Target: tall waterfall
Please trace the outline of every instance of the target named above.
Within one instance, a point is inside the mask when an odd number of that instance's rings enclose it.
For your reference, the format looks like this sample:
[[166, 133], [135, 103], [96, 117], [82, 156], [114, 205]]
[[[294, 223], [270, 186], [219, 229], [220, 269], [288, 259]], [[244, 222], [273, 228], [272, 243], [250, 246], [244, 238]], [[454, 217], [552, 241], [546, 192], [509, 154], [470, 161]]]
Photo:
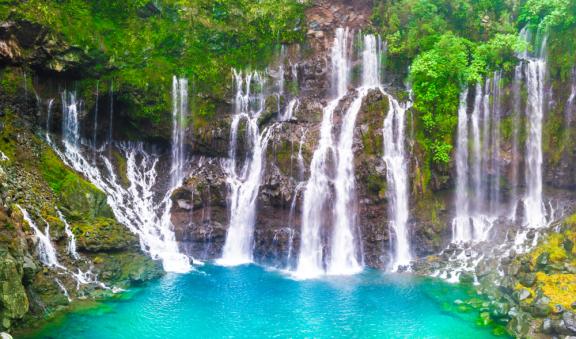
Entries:
[[[235, 112], [231, 126], [229, 157], [225, 167], [229, 187], [230, 221], [222, 256], [217, 262], [222, 265], [239, 265], [253, 262], [253, 252], [254, 229], [256, 218], [256, 206], [260, 183], [264, 167], [263, 158], [271, 133], [271, 128], [267, 128], [260, 132], [258, 125], [258, 120], [264, 108], [263, 80], [258, 72], [244, 74], [234, 71], [234, 76], [236, 89], [235, 104]], [[238, 131], [241, 121], [245, 121], [245, 127], [246, 131], [244, 143], [249, 149], [243, 163], [239, 163], [237, 151], [238, 143]], [[252, 93], [253, 85], [256, 90]]]
[[453, 222], [453, 242], [468, 241], [472, 239], [472, 233], [469, 212], [468, 187], [468, 174], [469, 170], [468, 163], [468, 121], [467, 108], [468, 90], [467, 88], [460, 94], [460, 102], [458, 112], [458, 127], [457, 132], [456, 155], [455, 157], [457, 174], [456, 183], [456, 216]]
[[487, 240], [494, 223], [502, 211], [499, 206], [500, 198], [500, 136], [501, 76], [500, 72], [495, 72], [492, 78], [486, 79], [485, 84], [476, 84], [474, 102], [472, 114], [468, 117], [467, 106], [468, 90], [464, 89], [460, 97], [460, 103], [458, 113], [458, 133], [456, 149], [456, 167], [457, 171], [455, 203], [456, 215], [452, 223], [452, 239], [453, 243], [472, 242], [478, 242]]
[[543, 199], [542, 168], [543, 159], [542, 142], [542, 127], [544, 112], [546, 65], [545, 54], [546, 44], [544, 38], [542, 44], [539, 50], [536, 57], [526, 57], [523, 65], [519, 66], [524, 68], [528, 98], [526, 110], [528, 122], [528, 128], [526, 148], [526, 164], [525, 168], [526, 190], [524, 200], [525, 222], [528, 227], [536, 228], [545, 226], [547, 223]]
[[54, 145], [55, 150], [65, 163], [84, 175], [91, 182], [107, 194], [107, 200], [113, 211], [118, 221], [126, 226], [139, 237], [142, 249], [150, 254], [153, 259], [162, 259], [164, 270], [171, 272], [186, 272], [190, 270], [189, 258], [180, 253], [170, 223], [166, 222], [160, 217], [169, 206], [169, 193], [160, 201], [153, 195], [153, 188], [158, 181], [156, 167], [159, 158], [146, 152], [141, 144], [127, 143], [119, 144], [119, 150], [126, 158], [126, 177], [129, 184], [126, 188], [120, 182], [110, 159], [100, 153], [100, 160], [105, 164], [105, 169], [101, 169], [93, 164], [83, 155], [78, 121], [79, 104], [74, 93], [64, 92], [62, 96], [63, 106], [63, 127], [64, 151], [62, 152]]
[[390, 269], [395, 271], [404, 266], [408, 265], [412, 259], [412, 255], [410, 247], [410, 239], [408, 227], [409, 210], [408, 173], [408, 162], [405, 149], [406, 144], [405, 133], [405, 128], [406, 112], [410, 105], [402, 105], [396, 100], [392, 96], [388, 95], [389, 103], [389, 110], [385, 119], [383, 131], [384, 141], [384, 160], [386, 164], [386, 171], [388, 186], [389, 212], [390, 226], [394, 233], [394, 248], [392, 260], [390, 264]]
[[[356, 223], [357, 215], [355, 192], [354, 161], [353, 143], [355, 123], [363, 101], [370, 89], [380, 88], [379, 67], [380, 51], [376, 36], [370, 35], [365, 36], [362, 57], [363, 72], [362, 77], [362, 86], [357, 89], [356, 96], [342, 117], [342, 125], [337, 139], [333, 135], [334, 124], [333, 119], [334, 112], [348, 91], [350, 72], [349, 50], [350, 34], [348, 30], [340, 28], [336, 32], [332, 53], [332, 75], [336, 98], [329, 102], [325, 108], [321, 125], [319, 145], [313, 155], [310, 167], [310, 177], [305, 187], [302, 218], [302, 230], [300, 254], [295, 275], [302, 278], [312, 278], [325, 273], [334, 275], [353, 274], [359, 272], [363, 267], [357, 240], [359, 231]], [[322, 235], [329, 226], [333, 226], [329, 253], [325, 253]], [[334, 196], [332, 196], [332, 185], [334, 189]], [[334, 200], [334, 207], [329, 206]]]
[[188, 80], [184, 78], [178, 78], [174, 76], [173, 78], [172, 93], [172, 104], [173, 108], [172, 113], [172, 153], [171, 176], [171, 187], [177, 187], [184, 176], [185, 157], [184, 140], [186, 133], [186, 126], [188, 114]]
[[349, 56], [348, 51], [349, 33], [348, 29], [338, 28], [331, 51], [332, 63], [332, 82], [337, 97], [327, 104], [323, 111], [323, 117], [320, 129], [320, 138], [317, 148], [314, 153], [310, 165], [310, 175], [304, 192], [302, 218], [301, 241], [296, 275], [303, 278], [310, 278], [318, 276], [324, 273], [323, 246], [321, 231], [332, 220], [326, 220], [331, 217], [326, 211], [333, 211], [328, 204], [330, 196], [330, 181], [329, 172], [330, 160], [335, 157], [334, 140], [332, 135], [333, 121], [333, 114], [340, 100], [346, 95], [349, 78]]
[[96, 82], [95, 104], [94, 112], [93, 129], [92, 144], [94, 151], [94, 160], [96, 160], [97, 142], [98, 123], [99, 105], [99, 81]]
[[54, 99], [50, 99], [48, 102], [47, 109], [46, 128], [46, 132], [45, 136], [47, 141], [50, 141], [50, 136], [51, 122], [53, 110]]

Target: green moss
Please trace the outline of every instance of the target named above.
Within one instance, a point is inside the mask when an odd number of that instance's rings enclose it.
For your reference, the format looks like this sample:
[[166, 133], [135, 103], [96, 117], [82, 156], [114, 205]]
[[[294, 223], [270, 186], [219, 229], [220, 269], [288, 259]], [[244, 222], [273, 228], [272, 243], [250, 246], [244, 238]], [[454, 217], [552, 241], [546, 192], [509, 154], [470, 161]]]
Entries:
[[377, 196], [381, 199], [385, 198], [387, 189], [387, 183], [385, 178], [379, 175], [371, 174], [366, 177], [367, 186], [368, 190], [374, 194], [379, 195]]
[[117, 169], [117, 172], [119, 176], [121, 183], [124, 187], [127, 187], [131, 184], [127, 175], [127, 160], [120, 153], [113, 149], [112, 154], [113, 158], [114, 158]]
[[[144, 120], [161, 125], [170, 109], [170, 87], [173, 74], [190, 78], [196, 93], [211, 93], [200, 97], [208, 105], [215, 98], [224, 98], [231, 68], [264, 67], [276, 52], [278, 45], [302, 41], [304, 37], [304, 13], [305, 5], [295, 0], [234, 1], [230, 0], [207, 1], [203, 0], [182, 1], [178, 0], [166, 0], [158, 2], [159, 12], [151, 12], [147, 10], [148, 1], [130, 0], [120, 2], [111, 0], [95, 1], [79, 0], [59, 1], [32, 0], [23, 2], [10, 2], [4, 6], [12, 19], [26, 20], [46, 26], [58, 37], [70, 44], [79, 47], [91, 60], [87, 68], [82, 70], [83, 76], [101, 78], [103, 84], [114, 80], [118, 100], [134, 121]], [[198, 114], [202, 115], [213, 110], [200, 109]]]
[[125, 250], [136, 247], [137, 241], [137, 237], [129, 231], [122, 225], [118, 223], [113, 219], [100, 217], [94, 219], [89, 222], [82, 221], [78, 222], [73, 222], [72, 231], [76, 236], [79, 248], [90, 252], [113, 251]]
[[156, 262], [145, 256], [134, 252], [123, 252], [121, 253], [101, 253], [93, 258], [93, 262], [101, 273], [100, 277], [119, 287], [127, 287], [131, 284], [136, 283], [140, 283], [161, 276], [163, 272], [159, 262]]
[[78, 174], [67, 167], [52, 150], [46, 147], [42, 153], [40, 161], [40, 169], [44, 178], [48, 184], [60, 199], [62, 203], [70, 213], [77, 218], [92, 219], [98, 216], [110, 217], [113, 215], [111, 210], [107, 203], [105, 194], [95, 186], [84, 179]]
[[17, 74], [16, 69], [14, 68], [5, 68], [0, 70], [0, 89], [6, 94], [10, 96], [15, 96], [18, 90], [23, 84], [23, 78], [22, 74]]
[[383, 98], [383, 99], [369, 104], [366, 108], [363, 114], [363, 121], [367, 122], [362, 126], [367, 128], [366, 130], [362, 130], [361, 137], [363, 148], [363, 153], [368, 155], [379, 156], [383, 156], [383, 146], [382, 125], [374, 122], [382, 120], [388, 113], [389, 107], [389, 103], [387, 98]]

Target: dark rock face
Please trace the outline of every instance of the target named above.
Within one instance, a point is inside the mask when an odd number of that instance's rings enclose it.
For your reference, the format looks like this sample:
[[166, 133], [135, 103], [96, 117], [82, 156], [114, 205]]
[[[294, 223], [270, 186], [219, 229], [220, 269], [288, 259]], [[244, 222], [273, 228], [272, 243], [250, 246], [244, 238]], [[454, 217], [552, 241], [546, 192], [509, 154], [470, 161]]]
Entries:
[[78, 76], [82, 69], [86, 69], [88, 65], [95, 61], [89, 58], [80, 47], [75, 46], [71, 46], [60, 39], [41, 26], [24, 20], [18, 21], [9, 21], [0, 23], [0, 63], [15, 65], [19, 65], [25, 63], [42, 73], [50, 73], [74, 75]]

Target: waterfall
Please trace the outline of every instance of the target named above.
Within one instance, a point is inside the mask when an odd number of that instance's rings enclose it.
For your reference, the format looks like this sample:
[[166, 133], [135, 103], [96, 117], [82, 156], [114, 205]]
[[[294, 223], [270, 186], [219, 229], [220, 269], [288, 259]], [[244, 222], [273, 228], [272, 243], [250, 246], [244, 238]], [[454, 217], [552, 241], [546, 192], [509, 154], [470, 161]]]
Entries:
[[456, 155], [455, 154], [457, 176], [456, 181], [456, 195], [455, 200], [456, 212], [456, 216], [453, 222], [452, 241], [457, 242], [470, 241], [472, 238], [472, 232], [469, 213], [468, 184], [468, 174], [469, 170], [468, 165], [468, 125], [467, 104], [468, 90], [467, 88], [460, 94], [460, 103], [458, 111], [458, 127], [457, 132]]
[[299, 147], [297, 155], [298, 175], [298, 179], [300, 182], [304, 181], [305, 173], [305, 169], [304, 158], [302, 152], [303, 147], [308, 130], [306, 130], [302, 132], [301, 137], [299, 143]]
[[28, 212], [23, 208], [19, 205], [16, 205], [22, 213], [24, 219], [32, 229], [37, 240], [38, 240], [37, 249], [40, 261], [45, 265], [49, 267], [53, 267], [58, 268], [65, 269], [59, 262], [57, 258], [57, 254], [56, 250], [53, 245], [50, 238], [50, 226], [46, 221], [46, 227], [44, 232], [40, 231], [35, 222], [31, 218]]
[[96, 158], [97, 139], [98, 121], [99, 100], [99, 83], [97, 80], [96, 86], [95, 101], [94, 116], [93, 127], [94, 125], [93, 132], [93, 140], [92, 140], [94, 151], [94, 158]]
[[395, 239], [393, 255], [390, 265], [391, 270], [397, 270], [408, 265], [412, 259], [408, 226], [409, 210], [408, 175], [407, 160], [405, 152], [405, 113], [409, 106], [404, 106], [388, 95], [390, 107], [384, 122], [383, 134], [384, 138], [384, 160], [386, 164], [386, 173], [388, 185], [387, 193], [389, 202], [389, 211], [390, 227], [394, 232]]
[[63, 223], [65, 226], [65, 233], [68, 239], [68, 251], [71, 257], [76, 260], [80, 259], [79, 255], [77, 252], [76, 239], [74, 234], [73, 233], [69, 224], [61, 212], [57, 208], [57, 213], [59, 218]]
[[78, 116], [81, 104], [80, 102], [76, 100], [76, 93], [72, 92], [64, 91], [61, 97], [62, 102], [63, 114], [62, 119], [63, 123], [62, 132], [64, 141], [67, 145], [69, 147], [73, 148], [77, 147], [80, 140], [79, 121], [79, 116]]
[[[264, 108], [263, 81], [258, 72], [244, 74], [234, 71], [234, 76], [236, 89], [235, 104], [235, 112], [231, 125], [229, 157], [225, 167], [229, 189], [230, 215], [230, 222], [222, 256], [217, 262], [222, 265], [238, 265], [253, 262], [253, 245], [257, 198], [261, 179], [264, 169], [263, 159], [272, 129], [267, 128], [260, 132], [258, 125], [258, 120]], [[246, 150], [247, 154], [242, 165], [237, 160], [238, 132], [241, 121], [245, 121], [246, 134], [244, 144], [252, 148]], [[252, 92], [252, 85], [255, 85], [256, 91]]]
[[[545, 58], [546, 40], [544, 37], [536, 57], [530, 57], [523, 54], [523, 64], [525, 79], [528, 95], [526, 109], [528, 124], [528, 129], [526, 145], [526, 162], [525, 169], [526, 191], [524, 199], [525, 222], [527, 227], [536, 228], [547, 225], [546, 214], [542, 194], [543, 194], [542, 173], [543, 154], [542, 147], [542, 125], [544, 113], [546, 62]], [[522, 35], [527, 39], [527, 32]]]
[[73, 301], [72, 300], [67, 290], [61, 281], [57, 278], [54, 279], [54, 280], [61, 290], [63, 294], [64, 294], [68, 301], [69, 302]]
[[174, 76], [173, 78], [172, 93], [172, 103], [173, 107], [172, 116], [172, 154], [171, 177], [171, 187], [177, 187], [184, 176], [185, 157], [184, 142], [186, 135], [186, 126], [188, 114], [188, 80], [184, 78], [178, 78]]
[[521, 111], [522, 107], [521, 102], [521, 85], [523, 78], [522, 66], [518, 65], [515, 69], [512, 87], [513, 110], [512, 125], [517, 127], [513, 129], [512, 136], [512, 150], [511, 148], [512, 155], [511, 182], [510, 203], [511, 211], [509, 219], [515, 222], [517, 217], [518, 200], [519, 168], [520, 164], [519, 153], [519, 128], [521, 121]]
[[323, 248], [321, 233], [322, 228], [330, 222], [327, 218], [325, 211], [329, 210], [330, 190], [329, 166], [331, 158], [335, 156], [334, 151], [334, 142], [332, 134], [333, 122], [333, 114], [340, 101], [346, 94], [348, 85], [349, 61], [347, 50], [349, 35], [349, 30], [340, 28], [336, 32], [331, 54], [332, 58], [332, 84], [336, 91], [336, 98], [330, 101], [324, 108], [320, 131], [320, 139], [316, 150], [314, 151], [310, 165], [310, 176], [306, 184], [303, 201], [302, 216], [301, 242], [297, 268], [295, 274], [302, 278], [311, 278], [324, 274]]
[[[480, 83], [476, 84], [473, 110], [469, 119], [467, 112], [467, 104], [468, 90], [466, 89], [461, 93], [458, 114], [458, 135], [456, 149], [456, 168], [457, 172], [455, 204], [456, 208], [456, 215], [452, 222], [452, 243], [479, 242], [488, 240], [492, 228], [500, 213], [500, 150], [501, 88], [501, 72], [495, 72], [492, 78], [485, 80], [484, 89]], [[468, 146], [471, 147], [471, 160]]]
[[165, 209], [169, 209], [170, 197], [167, 193], [159, 203], [155, 198], [153, 188], [157, 183], [158, 178], [156, 168], [158, 158], [146, 152], [141, 143], [134, 143], [120, 144], [119, 149], [126, 159], [126, 177], [130, 185], [125, 189], [119, 181], [111, 162], [106, 156], [100, 153], [100, 159], [104, 162], [106, 171], [102, 171], [86, 159], [82, 154], [79, 143], [80, 135], [78, 121], [78, 104], [75, 94], [64, 92], [63, 96], [63, 124], [64, 152], [55, 148], [56, 153], [63, 159], [66, 164], [82, 174], [97, 187], [107, 194], [107, 200], [118, 221], [128, 227], [131, 231], [139, 236], [142, 249], [150, 254], [153, 259], [161, 259], [165, 271], [183, 273], [190, 270], [189, 258], [179, 252], [174, 233], [171, 228], [171, 224], [159, 216], [166, 215]]
[[108, 144], [112, 145], [113, 126], [114, 112], [114, 85], [113, 81], [111, 81], [109, 93], [109, 115]]
[[279, 121], [289, 121], [293, 119], [293, 115], [296, 110], [298, 109], [300, 102], [298, 98], [294, 98], [292, 99], [291, 99], [286, 108], [284, 112], [280, 117]]
[[[350, 65], [348, 49], [350, 34], [348, 29], [338, 28], [336, 33], [332, 50], [332, 83], [337, 97], [327, 104], [324, 110], [320, 131], [320, 141], [313, 155], [310, 166], [310, 176], [305, 187], [303, 204], [301, 246], [295, 275], [300, 278], [312, 278], [324, 274], [341, 275], [358, 273], [363, 267], [357, 238], [359, 231], [356, 223], [357, 215], [355, 192], [354, 157], [353, 147], [355, 123], [363, 101], [371, 89], [376, 89], [380, 87], [379, 66], [380, 52], [376, 37], [372, 35], [364, 35], [364, 49], [362, 55], [362, 86], [356, 90], [356, 96], [344, 113], [339, 135], [335, 138], [332, 133], [334, 128], [333, 116], [336, 109], [348, 92]], [[322, 238], [326, 228], [332, 227], [329, 250], [325, 258], [325, 250]], [[334, 207], [329, 207], [333, 200]]]
[[51, 140], [50, 135], [51, 122], [53, 110], [53, 107], [54, 99], [50, 99], [48, 102], [47, 110], [46, 127], [46, 140], [49, 141]]

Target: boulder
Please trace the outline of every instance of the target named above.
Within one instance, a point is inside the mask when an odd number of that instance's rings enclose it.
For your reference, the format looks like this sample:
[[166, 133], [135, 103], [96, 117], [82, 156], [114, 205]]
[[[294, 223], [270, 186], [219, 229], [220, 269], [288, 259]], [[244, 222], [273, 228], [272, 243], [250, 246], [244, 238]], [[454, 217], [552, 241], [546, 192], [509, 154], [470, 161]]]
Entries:
[[23, 273], [23, 268], [21, 262], [13, 257], [6, 249], [0, 249], [0, 329], [8, 329], [12, 326], [12, 321], [16, 319], [20, 319], [28, 312], [29, 306], [28, 298], [22, 282]]

